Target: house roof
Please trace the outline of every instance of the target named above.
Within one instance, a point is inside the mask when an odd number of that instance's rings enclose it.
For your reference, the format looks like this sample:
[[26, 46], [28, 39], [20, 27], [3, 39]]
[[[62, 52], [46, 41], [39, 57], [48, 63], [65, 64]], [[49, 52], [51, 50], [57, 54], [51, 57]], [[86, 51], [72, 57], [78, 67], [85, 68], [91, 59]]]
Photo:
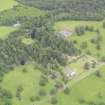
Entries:
[[66, 28], [58, 32], [60, 33], [60, 34], [66, 37], [72, 35], [72, 31], [69, 31], [71, 30]]
[[77, 73], [76, 72], [74, 69], [70, 68], [66, 68], [66, 75], [69, 76], [73, 76]]

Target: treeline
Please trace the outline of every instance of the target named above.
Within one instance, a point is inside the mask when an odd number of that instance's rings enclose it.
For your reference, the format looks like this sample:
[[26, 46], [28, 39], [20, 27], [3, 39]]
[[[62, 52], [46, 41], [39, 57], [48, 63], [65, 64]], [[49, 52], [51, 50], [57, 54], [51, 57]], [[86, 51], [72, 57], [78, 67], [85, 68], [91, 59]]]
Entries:
[[16, 0], [19, 2], [23, 4], [29, 5], [35, 7], [40, 8], [40, 9], [49, 11], [52, 15], [53, 14], [57, 21], [58, 20], [68, 19], [79, 20], [100, 20], [104, 19], [105, 14], [104, 9], [105, 11], [105, 0], [43, 0], [45, 1], [41, 0]]
[[18, 6], [14, 6], [13, 8], [6, 10], [5, 10], [1, 12], [0, 13], [0, 25], [13, 25], [17, 23], [18, 20], [20, 23], [23, 23], [23, 21], [27, 21], [31, 18], [42, 16], [44, 16], [46, 13], [42, 11], [41, 11], [38, 9], [28, 6], [20, 5], [16, 5]]
[[[2, 75], [7, 72], [9, 71], [7, 70], [12, 70], [13, 67], [20, 64], [23, 65], [27, 63], [27, 62], [34, 61], [41, 65], [45, 68], [50, 68], [54, 69], [58, 67], [58, 65], [62, 65], [62, 66], [66, 65], [67, 61], [66, 57], [65, 55], [67, 54], [73, 56], [71, 55], [76, 55], [80, 53], [80, 51], [74, 47], [73, 43], [66, 40], [54, 34], [53, 30], [49, 30], [52, 29], [51, 21], [50, 23], [47, 18], [41, 17], [40, 16], [37, 20], [36, 18], [27, 22], [31, 24], [29, 25], [24, 23], [24, 26], [20, 29], [16, 31], [11, 33], [8, 39], [4, 40], [0, 40], [0, 75]], [[26, 45], [22, 43], [22, 37], [31, 37], [34, 42], [34, 43], [30, 45]]]

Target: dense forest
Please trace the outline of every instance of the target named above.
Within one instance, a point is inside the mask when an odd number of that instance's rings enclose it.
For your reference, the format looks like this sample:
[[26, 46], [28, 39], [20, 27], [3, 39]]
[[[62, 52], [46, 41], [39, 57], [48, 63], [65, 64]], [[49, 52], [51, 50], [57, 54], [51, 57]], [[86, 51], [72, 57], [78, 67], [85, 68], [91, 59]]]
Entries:
[[[38, 18], [34, 18], [32, 21], [32, 17], [30, 21], [24, 23], [19, 30], [16, 31], [11, 33], [9, 37], [5, 40], [0, 40], [0, 59], [2, 59], [2, 61], [0, 61], [0, 74], [2, 75], [6, 72], [12, 68], [17, 65], [23, 65], [27, 63], [27, 62], [34, 61], [41, 65], [45, 68], [53, 68], [53, 69], [58, 67], [58, 65], [62, 65], [63, 66], [66, 64], [67, 60], [65, 55], [67, 54], [72, 55], [76, 55], [80, 53], [80, 51], [76, 48], [74, 47], [73, 42], [67, 40], [55, 34], [52, 27], [52, 23], [50, 19], [46, 17], [42, 17]], [[22, 43], [22, 37], [28, 37], [32, 38], [33, 41], [34, 39], [34, 43], [28, 46]], [[49, 23], [48, 21], [49, 19]]]
[[102, 20], [104, 18], [105, 14], [105, 0], [16, 0], [24, 4], [39, 8], [43, 10], [43, 9], [47, 11], [51, 11], [49, 12], [55, 16], [55, 19], [60, 20], [68, 19], [79, 20]]

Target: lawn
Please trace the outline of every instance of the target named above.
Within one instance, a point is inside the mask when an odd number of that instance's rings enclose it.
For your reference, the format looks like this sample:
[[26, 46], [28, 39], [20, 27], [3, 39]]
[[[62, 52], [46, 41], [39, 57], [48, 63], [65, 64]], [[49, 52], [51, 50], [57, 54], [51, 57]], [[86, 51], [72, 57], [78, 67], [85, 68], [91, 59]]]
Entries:
[[[58, 105], [68, 105], [70, 102], [70, 105], [105, 105], [105, 91], [104, 93], [105, 89], [105, 71], [104, 66], [103, 69], [102, 67], [100, 71], [101, 73], [101, 77], [97, 77], [96, 74], [96, 73], [83, 80], [79, 82], [73, 86], [72, 86], [70, 94], [66, 96], [63, 94], [58, 95], [59, 103]], [[80, 100], [84, 100], [84, 103], [80, 103]], [[92, 102], [95, 103], [97, 104], [91, 104]]]
[[[42, 97], [41, 95], [41, 99], [39, 102], [35, 101], [37, 102], [31, 102], [30, 99], [32, 96], [39, 96], [39, 93], [40, 89], [44, 89], [46, 91], [47, 95], [53, 87], [52, 83], [53, 84], [54, 83], [53, 80], [50, 80], [48, 84], [47, 85], [43, 87], [42, 85], [42, 88], [39, 84], [40, 77], [42, 74], [38, 68], [36, 68], [36, 66], [32, 64], [28, 64], [24, 66], [20, 66], [16, 68], [15, 69], [15, 70], [10, 72], [4, 76], [3, 81], [1, 84], [2, 87], [8, 90], [13, 94], [13, 98], [12, 101], [13, 105], [33, 105], [34, 103], [42, 103], [48, 99], [48, 96]], [[21, 101], [17, 99], [19, 98], [16, 97], [16, 91], [19, 86], [22, 86], [23, 88], [22, 96], [22, 100]]]
[[0, 0], [0, 11], [2, 11], [6, 9], [12, 8], [13, 6], [19, 4], [14, 0]]
[[[38, 96], [38, 93], [41, 88], [45, 89], [48, 94], [49, 90], [53, 87], [52, 83], [53, 84], [52, 80], [49, 80], [49, 83], [44, 87], [40, 87], [39, 84], [40, 76], [42, 75], [39, 69], [32, 65], [33, 64], [28, 64], [28, 65], [16, 67], [14, 71], [12, 71], [5, 75], [1, 84], [2, 87], [12, 92], [13, 96], [12, 101], [13, 105], [53, 105], [50, 102], [50, 98], [52, 97], [47, 96], [43, 97], [42, 96], [40, 101], [32, 102], [30, 100], [31, 96]], [[105, 67], [102, 67], [100, 70], [101, 77], [96, 76], [96, 73], [93, 74], [84, 79], [77, 83], [72, 86], [71, 89], [70, 93], [67, 95], [62, 92], [56, 95], [58, 102], [56, 105], [69, 105], [67, 104], [74, 105], [92, 105], [89, 103], [94, 102], [98, 103], [95, 105], [105, 105], [105, 104], [98, 104], [103, 102], [105, 103], [105, 69], [104, 69]], [[23, 88], [22, 96], [22, 100], [21, 101], [16, 98], [16, 91], [18, 86], [22, 86]], [[83, 104], [82, 101], [79, 100], [83, 100]], [[23, 71], [26, 70], [25, 72]]]
[[4, 26], [0, 26], [0, 38], [3, 39], [7, 38], [10, 32], [13, 32], [15, 29], [16, 28]]
[[86, 42], [87, 44], [87, 48], [81, 50], [86, 53], [88, 52], [92, 53], [90, 54], [95, 57], [100, 59], [101, 58], [105, 56], [105, 52], [104, 54], [105, 50], [104, 48], [105, 42], [105, 37], [104, 33], [105, 35], [105, 30], [102, 26], [103, 21], [58, 21], [60, 22], [56, 22], [54, 28], [57, 32], [58, 32], [63, 29], [66, 28], [68, 28], [74, 32], [75, 27], [78, 26], [84, 26], [88, 25], [89, 26], [93, 26], [96, 31], [98, 29], [100, 32], [100, 34], [102, 37], [103, 42], [102, 40], [100, 44], [101, 45], [101, 49], [99, 50], [96, 49], [96, 45], [90, 42], [90, 40], [97, 37], [97, 33], [95, 32], [86, 32], [85, 35], [79, 36], [74, 33], [74, 34], [67, 39], [74, 41], [78, 42], [75, 44], [78, 48], [82, 49], [81, 48], [80, 46], [81, 46], [83, 42]]

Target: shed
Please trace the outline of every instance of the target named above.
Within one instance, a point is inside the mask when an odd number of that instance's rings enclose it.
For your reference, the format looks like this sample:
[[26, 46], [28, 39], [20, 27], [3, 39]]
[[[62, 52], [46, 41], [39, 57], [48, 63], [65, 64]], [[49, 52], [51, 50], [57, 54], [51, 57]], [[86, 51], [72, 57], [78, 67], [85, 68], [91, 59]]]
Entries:
[[66, 76], [69, 77], [74, 77], [76, 75], [76, 71], [75, 70], [71, 68], [67, 68], [66, 71]]
[[67, 28], [64, 29], [60, 31], [59, 30], [59, 34], [65, 37], [71, 36], [73, 32], [69, 29]]

